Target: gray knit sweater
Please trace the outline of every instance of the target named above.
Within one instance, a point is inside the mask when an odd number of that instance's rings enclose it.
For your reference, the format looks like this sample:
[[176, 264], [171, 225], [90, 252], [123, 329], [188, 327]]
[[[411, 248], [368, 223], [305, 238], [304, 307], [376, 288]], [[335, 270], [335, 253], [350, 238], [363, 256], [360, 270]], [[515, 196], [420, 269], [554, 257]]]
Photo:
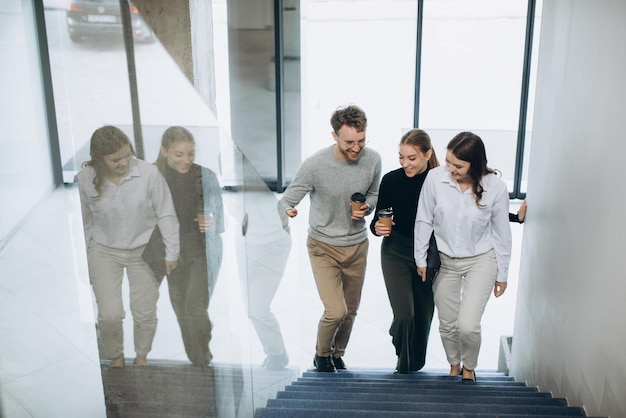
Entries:
[[382, 166], [380, 155], [372, 149], [364, 148], [358, 162], [351, 163], [338, 160], [333, 153], [333, 145], [318, 151], [303, 162], [279, 202], [279, 208], [285, 211], [296, 206], [308, 193], [310, 194], [309, 237], [334, 246], [349, 246], [359, 244], [367, 238], [367, 231], [365, 219], [356, 221], [351, 219], [350, 201], [352, 193], [359, 192], [364, 194], [371, 211], [376, 207]]

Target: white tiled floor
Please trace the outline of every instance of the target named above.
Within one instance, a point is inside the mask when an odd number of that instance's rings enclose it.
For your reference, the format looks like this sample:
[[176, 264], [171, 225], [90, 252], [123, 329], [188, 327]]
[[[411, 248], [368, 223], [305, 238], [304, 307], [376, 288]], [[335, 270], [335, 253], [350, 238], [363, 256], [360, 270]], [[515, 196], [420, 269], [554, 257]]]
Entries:
[[[104, 406], [94, 324], [93, 306], [87, 272], [77, 190], [71, 186], [54, 190], [27, 215], [25, 221], [0, 254], [0, 416], [8, 418], [37, 417], [105, 417]], [[307, 215], [307, 201], [300, 206], [300, 215], [291, 222], [292, 247], [285, 273], [272, 307], [281, 324], [292, 366], [303, 370], [311, 366], [317, 322], [322, 310], [312, 278], [305, 247]], [[216, 362], [258, 364], [265, 356], [245, 314], [238, 281], [235, 234], [239, 227], [237, 214], [229, 211], [229, 227], [224, 236], [225, 256], [219, 280], [210, 310], [215, 329], [212, 344]], [[371, 236], [368, 272], [361, 305], [345, 361], [349, 366], [394, 369], [395, 357], [388, 331], [391, 314], [378, 259], [380, 240]], [[504, 297], [489, 302], [483, 321], [483, 343], [479, 360], [479, 369], [496, 369], [501, 335], [511, 335], [516, 301], [517, 277], [523, 227], [512, 223], [514, 244], [509, 287]], [[156, 359], [186, 359], [164, 285], [159, 304], [159, 328], [150, 357]], [[426, 369], [446, 369], [447, 365], [434, 319]], [[237, 206], [239, 197], [233, 192], [225, 192], [224, 197], [227, 209]], [[127, 356], [132, 356], [132, 338], [127, 337]], [[126, 336], [132, 336], [131, 320], [127, 318]], [[518, 206], [511, 204], [511, 211], [516, 211]]]

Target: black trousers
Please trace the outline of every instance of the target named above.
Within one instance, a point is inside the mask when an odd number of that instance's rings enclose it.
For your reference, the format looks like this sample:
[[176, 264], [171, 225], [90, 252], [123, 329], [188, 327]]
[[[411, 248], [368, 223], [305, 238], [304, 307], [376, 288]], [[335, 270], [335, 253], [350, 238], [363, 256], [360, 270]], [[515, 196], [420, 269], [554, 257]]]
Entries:
[[414, 246], [413, 239], [396, 233], [384, 238], [381, 247], [381, 264], [388, 295], [393, 313], [393, 320], [389, 331], [398, 356], [397, 371], [402, 374], [419, 370], [424, 367], [425, 363], [427, 346], [434, 309], [434, 303], [432, 289], [430, 281], [423, 282], [417, 273], [413, 250]]
[[180, 327], [186, 353], [189, 359], [194, 365], [202, 367], [210, 364], [212, 356], [209, 347], [211, 336], [211, 325], [208, 314], [209, 298], [209, 279], [207, 269], [207, 261], [203, 253], [192, 257], [188, 257], [167, 277], [170, 299]]

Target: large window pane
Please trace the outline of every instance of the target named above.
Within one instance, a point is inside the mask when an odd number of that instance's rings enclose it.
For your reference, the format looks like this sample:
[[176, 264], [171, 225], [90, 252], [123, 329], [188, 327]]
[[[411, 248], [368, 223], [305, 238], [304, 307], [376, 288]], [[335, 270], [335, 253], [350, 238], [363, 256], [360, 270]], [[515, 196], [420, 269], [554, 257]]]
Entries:
[[471, 130], [481, 136], [485, 143], [490, 167], [500, 169], [511, 191], [514, 173], [524, 50], [527, 4], [527, 0], [496, 0], [456, 1], [424, 0], [424, 14], [420, 125], [430, 133], [441, 159], [445, 158], [445, 145], [457, 132]]
[[[48, 0], [44, 2], [46, 24], [60, 147], [65, 182], [71, 183], [80, 166], [89, 156], [88, 142], [94, 130], [106, 124], [132, 126], [132, 116], [126, 58], [122, 36], [121, 20], [119, 16], [119, 2], [108, 2], [109, 11], [105, 11], [104, 16], [111, 20], [105, 33], [97, 32], [99, 22], [78, 26], [75, 22], [88, 19], [89, 12], [76, 3]], [[144, 46], [149, 47], [154, 45], [138, 45], [138, 49]], [[91, 1], [93, 7], [98, 6]]]
[[543, 0], [537, 0], [535, 7], [535, 15], [531, 62], [530, 75], [529, 96], [527, 109], [526, 128], [524, 154], [520, 192], [525, 194], [527, 190], [528, 167], [532, 140], [534, 113], [535, 92], [536, 86], [537, 68], [539, 49], [542, 10]]
[[413, 126], [417, 2], [405, 0], [391, 1], [336, 1], [302, 0], [302, 73], [304, 89], [302, 93], [302, 153], [304, 157], [323, 147], [333, 144], [329, 119], [334, 110], [340, 105], [357, 104], [368, 114], [368, 133], [369, 145], [381, 153], [384, 172], [397, 167], [398, 143], [403, 132]]

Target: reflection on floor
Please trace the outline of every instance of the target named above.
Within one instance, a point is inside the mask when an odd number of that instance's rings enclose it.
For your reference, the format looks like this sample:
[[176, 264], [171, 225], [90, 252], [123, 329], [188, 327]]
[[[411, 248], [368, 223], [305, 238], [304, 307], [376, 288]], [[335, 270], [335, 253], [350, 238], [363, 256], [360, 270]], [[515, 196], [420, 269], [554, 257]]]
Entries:
[[123, 417], [148, 416], [153, 418], [214, 417], [252, 417], [256, 408], [267, 403], [268, 399], [274, 398], [277, 393], [300, 376], [295, 368], [286, 368], [281, 371], [269, 371], [258, 366], [249, 366], [216, 364], [211, 368], [202, 368], [194, 367], [185, 362], [153, 360], [148, 367], [128, 365], [122, 369], [112, 369], [105, 365], [101, 368], [104, 387], [107, 417]]
[[[76, 187], [69, 186], [52, 191], [31, 213], [0, 254], [0, 417], [15, 418], [63, 416], [96, 418], [106, 416], [100, 363], [98, 359], [93, 304], [87, 271], [78, 194]], [[217, 382], [231, 381], [232, 387], [217, 385], [218, 399], [229, 400], [217, 408], [240, 412], [223, 416], [250, 416], [249, 412], [264, 403], [278, 387], [310, 367], [314, 352], [316, 327], [322, 308], [310, 271], [305, 245], [308, 211], [306, 199], [299, 208], [301, 214], [291, 221], [292, 245], [284, 276], [272, 305], [281, 327], [290, 362], [285, 372], [270, 373], [259, 368], [266, 355], [247, 317], [240, 286], [237, 259], [237, 234], [241, 229], [241, 220], [237, 210], [231, 210], [224, 239], [225, 258], [210, 309], [214, 330], [211, 348], [216, 366], [212, 373], [230, 376]], [[361, 306], [345, 359], [348, 366], [394, 369], [395, 356], [388, 331], [391, 313], [380, 269], [380, 240], [370, 236], [370, 251], [368, 270]], [[514, 244], [509, 286], [504, 297], [489, 302], [483, 321], [483, 340], [478, 369], [497, 369], [500, 336], [512, 334], [516, 295], [522, 225], [512, 225]], [[149, 360], [158, 363], [163, 361], [187, 363], [176, 320], [171, 308], [166, 286], [162, 286], [158, 309], [160, 323]], [[437, 330], [439, 324], [435, 318], [432, 327], [426, 369], [441, 370], [447, 367]], [[126, 357], [133, 357], [131, 320], [125, 319]], [[234, 192], [224, 192], [226, 208], [238, 208], [242, 197]], [[243, 378], [240, 382], [231, 377], [240, 373]]]

